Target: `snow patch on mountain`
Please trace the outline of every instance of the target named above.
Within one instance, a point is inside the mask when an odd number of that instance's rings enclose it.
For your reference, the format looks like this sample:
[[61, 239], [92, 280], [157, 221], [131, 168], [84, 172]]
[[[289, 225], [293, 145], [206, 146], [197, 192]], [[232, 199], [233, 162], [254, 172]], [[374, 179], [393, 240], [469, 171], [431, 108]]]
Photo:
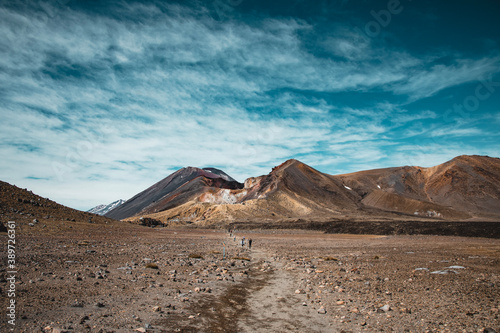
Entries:
[[93, 213], [99, 215], [104, 215], [113, 209], [121, 205], [126, 201], [121, 199], [120, 199], [118, 200], [113, 202], [107, 205], [101, 204], [103, 205], [99, 205], [87, 211], [88, 212]]

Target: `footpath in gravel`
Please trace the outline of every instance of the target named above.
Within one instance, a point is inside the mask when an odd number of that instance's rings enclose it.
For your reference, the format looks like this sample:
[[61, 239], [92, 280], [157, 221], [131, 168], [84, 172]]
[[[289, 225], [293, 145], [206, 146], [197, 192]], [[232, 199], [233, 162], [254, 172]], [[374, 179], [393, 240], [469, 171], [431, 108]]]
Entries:
[[283, 262], [279, 257], [273, 256], [264, 249], [248, 249], [247, 244], [241, 254], [240, 240], [235, 242], [232, 238], [227, 238], [228, 251], [240, 250], [241, 259], [248, 260], [249, 264], [243, 271], [245, 278], [239, 282], [230, 286], [222, 293], [218, 295], [208, 295], [201, 297], [197, 303], [193, 303], [190, 310], [197, 315], [192, 317], [190, 321], [180, 318], [171, 317], [169, 323], [177, 322], [178, 327], [177, 331], [185, 332], [192, 331], [217, 332], [338, 332], [325, 314], [324, 308], [317, 309], [307, 304], [307, 296], [304, 291], [299, 292], [296, 288], [299, 283], [297, 276], [284, 268]]
[[265, 281], [263, 287], [252, 292], [246, 301], [248, 310], [247, 316], [242, 316], [238, 323], [238, 331], [243, 332], [254, 332], [258, 331], [277, 332], [332, 332], [333, 328], [324, 315], [307, 305], [306, 300], [306, 295], [294, 292], [298, 283], [289, 271], [285, 270], [282, 262], [270, 258], [269, 254], [262, 250], [256, 250], [252, 252], [252, 257], [257, 263], [260, 272], [262, 272], [260, 279]]

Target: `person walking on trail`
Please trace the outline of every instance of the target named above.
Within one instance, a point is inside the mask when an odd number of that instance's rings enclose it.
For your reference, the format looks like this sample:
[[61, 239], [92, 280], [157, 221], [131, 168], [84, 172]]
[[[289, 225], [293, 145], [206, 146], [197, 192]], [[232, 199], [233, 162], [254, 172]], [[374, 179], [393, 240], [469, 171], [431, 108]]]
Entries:
[[243, 237], [241, 241], [241, 246], [243, 247], [245, 242], [245, 238]]
[[250, 249], [252, 245], [252, 239], [249, 239], [248, 242], [248, 248]]

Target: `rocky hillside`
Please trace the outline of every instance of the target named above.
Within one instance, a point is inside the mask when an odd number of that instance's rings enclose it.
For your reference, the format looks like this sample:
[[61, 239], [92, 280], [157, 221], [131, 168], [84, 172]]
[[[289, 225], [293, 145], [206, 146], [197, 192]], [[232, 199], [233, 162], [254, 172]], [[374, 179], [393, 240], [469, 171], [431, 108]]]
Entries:
[[225, 221], [283, 221], [301, 219], [323, 221], [330, 219], [384, 220], [409, 219], [467, 220], [472, 219], [500, 220], [500, 159], [483, 156], [460, 156], [452, 160], [432, 168], [412, 167], [400, 167], [371, 170], [335, 176], [322, 173], [297, 160], [290, 160], [276, 167], [267, 175], [247, 179], [244, 185], [216, 177], [208, 177], [199, 174], [202, 169], [190, 168], [182, 169], [128, 201], [130, 207], [137, 205], [136, 209], [127, 211], [119, 208], [120, 216], [113, 210], [108, 217], [133, 219], [146, 215], [165, 222], [178, 222], [211, 223]]
[[480, 214], [484, 216], [493, 215], [500, 215], [500, 159], [483, 156], [459, 156], [445, 163], [431, 168], [407, 167], [372, 170], [337, 176], [339, 178], [362, 198], [361, 203], [369, 207], [419, 216], [451, 218], [464, 218]]
[[150, 214], [170, 209], [176, 207], [199, 197], [213, 189], [225, 189], [232, 190], [242, 188], [243, 184], [239, 183], [222, 171], [214, 168], [208, 168], [202, 169], [191, 167], [187, 167], [177, 171], [143, 191], [116, 208], [107, 213], [106, 216], [116, 219], [122, 219], [133, 216]]
[[35, 231], [39, 228], [50, 228], [55, 227], [65, 229], [69, 228], [80, 223], [93, 224], [105, 224], [115, 222], [111, 219], [94, 214], [80, 211], [61, 205], [47, 198], [41, 197], [26, 189], [23, 189], [5, 182], [0, 181], [0, 221], [4, 223], [8, 221], [16, 221], [18, 226], [32, 227]]

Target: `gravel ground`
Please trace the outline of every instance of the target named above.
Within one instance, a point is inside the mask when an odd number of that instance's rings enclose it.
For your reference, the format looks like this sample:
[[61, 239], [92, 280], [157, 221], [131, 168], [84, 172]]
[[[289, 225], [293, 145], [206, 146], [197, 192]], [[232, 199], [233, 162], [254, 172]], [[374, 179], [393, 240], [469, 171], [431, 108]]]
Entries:
[[[47, 234], [33, 228], [25, 228], [16, 234], [16, 327], [8, 324], [6, 315], [2, 315], [0, 331], [31, 332], [243, 332], [481, 332], [488, 328], [500, 331], [500, 240], [491, 239], [431, 236], [394, 236], [330, 235], [309, 231], [244, 230], [236, 232], [236, 240], [225, 231], [196, 229], [155, 229], [125, 224], [121, 227], [93, 225]], [[8, 276], [6, 265], [6, 245], [1, 248], [2, 262], [0, 277], [3, 310], [7, 307]], [[238, 244], [242, 237], [253, 240], [252, 248]], [[7, 236], [4, 232], [0, 237], [3, 244], [7, 244]]]

